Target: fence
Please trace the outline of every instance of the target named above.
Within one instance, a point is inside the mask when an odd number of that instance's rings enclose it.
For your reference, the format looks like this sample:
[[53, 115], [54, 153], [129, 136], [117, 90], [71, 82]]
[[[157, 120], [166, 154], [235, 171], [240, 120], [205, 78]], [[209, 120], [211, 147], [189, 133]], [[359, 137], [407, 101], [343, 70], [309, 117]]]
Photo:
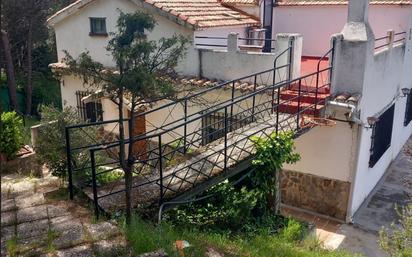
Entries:
[[391, 45], [401, 43], [405, 41], [406, 37], [406, 32], [399, 32], [395, 33], [393, 30], [389, 30], [386, 36], [383, 36], [375, 39], [375, 51], [378, 51], [382, 49]]

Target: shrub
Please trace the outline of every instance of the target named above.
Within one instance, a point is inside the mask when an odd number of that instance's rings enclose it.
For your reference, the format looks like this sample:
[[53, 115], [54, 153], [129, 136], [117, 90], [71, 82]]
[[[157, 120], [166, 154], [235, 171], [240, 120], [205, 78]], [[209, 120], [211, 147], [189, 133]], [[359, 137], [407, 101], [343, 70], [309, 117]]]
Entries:
[[[39, 161], [45, 164], [49, 168], [53, 175], [65, 178], [66, 174], [67, 161], [66, 150], [65, 127], [69, 125], [77, 124], [81, 122], [76, 111], [72, 108], [65, 108], [62, 112], [54, 107], [44, 106], [41, 111], [41, 128], [39, 129], [38, 140], [38, 145], [36, 150]], [[72, 141], [83, 142], [88, 140], [84, 135], [75, 134], [70, 136]], [[85, 161], [85, 155], [78, 153], [73, 160], [80, 163]]]
[[0, 153], [4, 154], [9, 158], [13, 158], [19, 150], [23, 144], [23, 122], [21, 118], [14, 112], [6, 112], [1, 114], [0, 135]]
[[281, 234], [284, 239], [288, 241], [298, 241], [302, 239], [304, 235], [304, 229], [302, 223], [292, 219], [289, 219], [286, 227], [282, 230]]
[[412, 204], [402, 208], [395, 208], [400, 218], [399, 221], [399, 225], [391, 224], [390, 230], [387, 228], [383, 228], [379, 233], [380, 238], [379, 243], [381, 249], [388, 253], [392, 257], [412, 257]]
[[[283, 219], [274, 215], [271, 209], [270, 200], [276, 191], [276, 174], [281, 168], [284, 163], [291, 163], [296, 162], [300, 158], [298, 154], [294, 153], [293, 133], [283, 133], [278, 135], [272, 135], [268, 138], [253, 138], [256, 145], [257, 150], [252, 169], [248, 175], [241, 176], [235, 184], [227, 180], [213, 187], [205, 192], [202, 196], [209, 195], [213, 195], [213, 198], [209, 198], [203, 201], [180, 207], [179, 209], [170, 212], [166, 218], [174, 223], [192, 225], [219, 230], [228, 230], [238, 232], [250, 232], [254, 233], [262, 227], [267, 226], [269, 231], [275, 231], [284, 226]], [[297, 229], [302, 229], [295, 224], [291, 224]]]

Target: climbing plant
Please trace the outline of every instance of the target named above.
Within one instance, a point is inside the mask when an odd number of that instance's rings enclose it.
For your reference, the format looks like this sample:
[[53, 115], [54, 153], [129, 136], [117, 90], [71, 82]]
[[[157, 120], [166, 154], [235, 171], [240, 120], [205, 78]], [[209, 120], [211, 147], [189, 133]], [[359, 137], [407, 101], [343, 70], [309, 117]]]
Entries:
[[[289, 164], [294, 163], [300, 160], [300, 155], [294, 152], [295, 147], [292, 132], [285, 132], [287, 133], [272, 134], [268, 137], [255, 137], [251, 139], [255, 142], [256, 150], [256, 154], [252, 163], [256, 170], [251, 178], [254, 187], [258, 189], [261, 195], [262, 200], [264, 199], [267, 201], [260, 201], [259, 204], [267, 204], [269, 208], [277, 212], [279, 209], [280, 200], [279, 193], [279, 172], [285, 163]], [[265, 209], [262, 205], [261, 208]]]
[[293, 133], [283, 133], [278, 135], [273, 134], [266, 138], [256, 137], [252, 138], [256, 146], [256, 154], [252, 164], [253, 164], [247, 176], [225, 181], [213, 187], [203, 194], [202, 197], [208, 195], [213, 196], [204, 201], [193, 203], [179, 208], [168, 213], [165, 217], [172, 222], [187, 225], [194, 225], [198, 227], [202, 227], [222, 229], [234, 231], [242, 230], [253, 231], [256, 227], [256, 223], [263, 223], [269, 227], [280, 227], [283, 219], [274, 215], [273, 206], [275, 204], [274, 197], [278, 190], [276, 184], [279, 172], [285, 163], [292, 163], [297, 162], [300, 158], [299, 154], [294, 152]]

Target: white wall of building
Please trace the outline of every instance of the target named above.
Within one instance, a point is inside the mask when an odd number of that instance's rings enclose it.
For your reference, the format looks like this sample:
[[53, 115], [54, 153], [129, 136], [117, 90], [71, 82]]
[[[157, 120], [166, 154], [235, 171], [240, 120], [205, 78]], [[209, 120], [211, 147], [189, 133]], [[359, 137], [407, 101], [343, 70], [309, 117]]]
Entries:
[[381, 178], [392, 161], [396, 157], [400, 150], [412, 133], [412, 123], [405, 127], [404, 123], [406, 103], [406, 97], [401, 97], [401, 88], [412, 88], [412, 40], [409, 39], [406, 45], [397, 46], [379, 52], [372, 57], [367, 72], [363, 92], [363, 97], [361, 103], [361, 119], [365, 120], [369, 117], [374, 116], [381, 112], [384, 108], [392, 103], [395, 103], [395, 110], [391, 145], [372, 169], [369, 166], [369, 161], [372, 129], [362, 129], [359, 147], [359, 155], [357, 165], [356, 175], [354, 183], [352, 204], [351, 208], [352, 214], [357, 210]]
[[[330, 47], [330, 39], [332, 34], [339, 33], [342, 29], [347, 19], [347, 5], [320, 5], [316, 6], [279, 6], [274, 8], [273, 25], [273, 34], [282, 33], [298, 33], [303, 35], [303, 55], [308, 56], [322, 56]], [[376, 37], [386, 36], [386, 30], [393, 29], [396, 31], [406, 31], [409, 26], [412, 15], [412, 6], [408, 5], [371, 5], [369, 8], [369, 20]]]
[[285, 170], [295, 171], [315, 175], [321, 177], [348, 182], [351, 182], [351, 174], [352, 164], [354, 160], [354, 154], [352, 150], [354, 144], [356, 144], [357, 137], [357, 133], [352, 129], [348, 123], [338, 122], [334, 127], [316, 127], [312, 129], [307, 133], [301, 136], [295, 140], [296, 152], [300, 154], [301, 160], [294, 164], [287, 164], [283, 166]]
[[[133, 12], [139, 10], [147, 11], [142, 7], [128, 0], [97, 0], [86, 6], [80, 11], [55, 24], [54, 28], [56, 36], [58, 59], [61, 60], [65, 55], [63, 51], [68, 51], [73, 57], [77, 57], [82, 52], [88, 51], [94, 60], [98, 61], [108, 67], [114, 67], [115, 65], [112, 58], [109, 54], [106, 49], [110, 36], [89, 36], [90, 28], [90, 24], [89, 17], [106, 17], [106, 24], [108, 33], [116, 31], [116, 24], [120, 11], [127, 12]], [[170, 37], [176, 34], [180, 34], [186, 36], [192, 40], [194, 31], [169, 20], [157, 14], [153, 14], [157, 24], [152, 32], [147, 35], [150, 40], [158, 40], [162, 37]], [[182, 61], [177, 70], [185, 73], [185, 75], [198, 75], [198, 55], [191, 45], [187, 48], [186, 61]]]

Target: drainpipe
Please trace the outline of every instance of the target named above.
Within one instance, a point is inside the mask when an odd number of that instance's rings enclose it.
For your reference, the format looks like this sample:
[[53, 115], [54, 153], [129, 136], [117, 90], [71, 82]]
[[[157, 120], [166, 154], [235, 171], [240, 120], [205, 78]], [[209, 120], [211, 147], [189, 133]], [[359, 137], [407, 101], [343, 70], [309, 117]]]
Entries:
[[352, 137], [352, 144], [355, 147], [351, 147], [351, 162], [349, 174], [350, 178], [350, 190], [348, 198], [348, 202], [346, 218], [346, 223], [352, 223], [353, 215], [352, 210], [353, 196], [354, 198], [353, 191], [354, 191], [357, 174], [358, 167], [359, 151], [360, 153], [361, 136], [362, 130], [365, 126], [365, 124], [362, 120], [357, 117], [357, 108], [354, 104], [345, 103], [334, 101], [328, 101], [328, 105], [335, 106], [348, 109], [350, 111], [346, 121], [359, 125], [356, 130], [356, 138]]

